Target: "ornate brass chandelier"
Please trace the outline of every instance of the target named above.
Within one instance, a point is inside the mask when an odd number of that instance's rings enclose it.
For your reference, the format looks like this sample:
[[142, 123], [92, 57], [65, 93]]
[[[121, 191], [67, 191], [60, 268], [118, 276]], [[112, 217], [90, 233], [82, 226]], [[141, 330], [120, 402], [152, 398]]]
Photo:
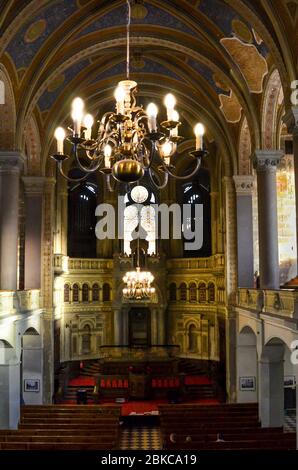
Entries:
[[[111, 181], [129, 184], [138, 182], [147, 172], [154, 186], [162, 190], [167, 184], [169, 176], [183, 180], [189, 179], [196, 174], [201, 165], [201, 160], [207, 153], [203, 148], [203, 137], [205, 130], [201, 123], [196, 124], [194, 131], [196, 138], [196, 150], [188, 154], [197, 162], [192, 172], [186, 175], [177, 175], [172, 156], [176, 153], [178, 142], [183, 139], [178, 132], [180, 124], [178, 113], [175, 109], [176, 99], [171, 93], [167, 94], [164, 101], [167, 113], [167, 119], [158, 126], [157, 121], [158, 108], [154, 103], [150, 103], [146, 110], [137, 105], [136, 99], [137, 87], [137, 82], [130, 80], [130, 34], [131, 12], [130, 0], [127, 0], [128, 10], [127, 35], [127, 79], [119, 82], [115, 92], [116, 107], [115, 111], [105, 113], [99, 123], [97, 137], [93, 136], [92, 128], [94, 123], [92, 115], [86, 114], [83, 100], [78, 97], [72, 101], [72, 112], [73, 128], [68, 128], [71, 132], [67, 139], [72, 145], [71, 155], [64, 154], [64, 141], [66, 137], [66, 133], [62, 127], [58, 127], [55, 132], [55, 137], [57, 141], [57, 152], [52, 156], [55, 160], [61, 174], [70, 181], [82, 181], [87, 178], [88, 174], [99, 171], [106, 176], [108, 186], [111, 191], [116, 188]], [[70, 156], [74, 158], [79, 169], [84, 173], [84, 177], [70, 178], [63, 169], [63, 164]]]

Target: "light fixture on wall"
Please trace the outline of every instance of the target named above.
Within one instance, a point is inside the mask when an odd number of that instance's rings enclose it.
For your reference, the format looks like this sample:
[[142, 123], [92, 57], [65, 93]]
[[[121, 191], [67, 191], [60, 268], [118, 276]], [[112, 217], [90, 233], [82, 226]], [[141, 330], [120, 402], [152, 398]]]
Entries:
[[[55, 137], [57, 141], [57, 152], [52, 156], [55, 160], [62, 175], [70, 181], [83, 181], [91, 172], [101, 171], [106, 177], [109, 189], [113, 190], [112, 180], [124, 183], [134, 183], [142, 178], [146, 170], [154, 185], [160, 189], [166, 186], [169, 176], [183, 180], [188, 179], [195, 175], [201, 166], [202, 157], [208, 154], [203, 147], [204, 126], [200, 123], [196, 124], [194, 131], [196, 139], [196, 149], [189, 154], [195, 161], [195, 167], [189, 175], [178, 175], [173, 162], [173, 157], [176, 153], [178, 141], [183, 140], [178, 131], [180, 124], [178, 113], [175, 108], [176, 98], [170, 93], [166, 95], [164, 102], [168, 118], [159, 125], [157, 121], [158, 109], [154, 103], [150, 103], [146, 110], [136, 104], [137, 82], [130, 79], [130, 34], [131, 12], [130, 0], [127, 0], [128, 10], [127, 35], [127, 68], [126, 79], [119, 82], [114, 94], [116, 102], [116, 111], [106, 112], [100, 121], [96, 139], [92, 137], [93, 117], [89, 114], [85, 114], [85, 108], [83, 100], [78, 97], [72, 101], [72, 114], [73, 125], [72, 134], [66, 138], [72, 145], [71, 155], [85, 175], [77, 179], [68, 177], [63, 169], [63, 162], [70, 157], [64, 153], [64, 141], [66, 137], [66, 133], [62, 127], [58, 127], [55, 132]], [[88, 166], [81, 158], [86, 158], [90, 162]]]

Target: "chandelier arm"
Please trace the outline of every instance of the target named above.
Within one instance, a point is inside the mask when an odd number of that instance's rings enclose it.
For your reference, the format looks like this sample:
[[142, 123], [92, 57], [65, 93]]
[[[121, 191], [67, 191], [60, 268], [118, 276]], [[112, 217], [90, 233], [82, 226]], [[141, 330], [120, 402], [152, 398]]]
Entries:
[[[146, 170], [150, 169], [155, 158], [156, 150], [154, 143], [149, 139], [145, 137], [146, 138], [143, 138], [141, 142], [148, 151], [149, 153], [149, 159], [148, 157], [149, 163], [148, 165], [144, 165], [144, 169]], [[150, 149], [148, 150], [146, 144], [143, 142], [145, 141], [149, 141], [150, 145]]]
[[201, 164], [201, 158], [198, 158], [197, 161], [196, 168], [190, 174], [183, 176], [176, 175], [170, 171], [170, 169], [163, 164], [163, 168], [164, 167], [167, 174], [176, 179], [181, 180], [186, 180], [192, 177], [197, 173], [200, 168]]
[[[80, 169], [86, 173], [92, 173], [98, 170], [100, 166], [102, 163], [102, 159], [98, 158], [98, 161], [94, 167], [92, 167], [92, 163], [89, 168], [88, 168], [83, 165], [82, 164], [79, 159], [77, 147], [74, 149], [74, 153], [76, 161]], [[101, 157], [103, 156], [98, 156]]]
[[149, 169], [149, 176], [151, 181], [154, 185], [156, 188], [160, 190], [165, 188], [168, 182], [168, 176], [169, 176], [167, 172], [164, 172], [164, 182], [160, 185], [157, 184], [154, 180], [153, 175], [154, 171], [150, 168]]
[[117, 184], [116, 182], [114, 188], [111, 183], [111, 175], [109, 174], [107, 174], [106, 177], [107, 186], [109, 191], [111, 192], [115, 192], [117, 185]]
[[61, 174], [67, 181], [72, 182], [81, 182], [85, 180], [88, 176], [88, 174], [87, 174], [80, 178], [72, 178], [65, 174], [64, 170], [63, 172], [62, 162], [57, 162], [58, 168]]

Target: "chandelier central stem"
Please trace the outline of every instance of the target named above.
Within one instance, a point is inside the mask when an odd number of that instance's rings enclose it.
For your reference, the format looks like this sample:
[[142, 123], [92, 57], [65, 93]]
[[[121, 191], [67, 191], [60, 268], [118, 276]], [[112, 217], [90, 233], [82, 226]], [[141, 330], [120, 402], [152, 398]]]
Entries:
[[126, 75], [127, 79], [129, 79], [130, 73], [130, 34], [131, 16], [131, 9], [130, 0], [127, 0], [128, 13], [127, 28], [127, 50], [126, 69]]

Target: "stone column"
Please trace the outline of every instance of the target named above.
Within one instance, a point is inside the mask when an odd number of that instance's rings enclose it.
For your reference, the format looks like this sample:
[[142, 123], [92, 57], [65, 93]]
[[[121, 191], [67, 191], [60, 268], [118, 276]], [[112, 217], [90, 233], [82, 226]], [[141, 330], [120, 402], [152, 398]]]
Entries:
[[269, 360], [268, 358], [264, 358], [259, 363], [259, 414], [262, 427], [280, 427], [284, 425], [284, 367], [283, 360]]
[[157, 337], [159, 346], [160, 345], [164, 345], [165, 343], [165, 313], [160, 307], [157, 312], [156, 312], [158, 316], [158, 332]]
[[54, 253], [57, 254], [67, 255], [67, 241], [68, 219], [68, 200], [67, 181], [59, 174], [58, 177], [55, 193], [55, 226], [54, 249]]
[[236, 314], [233, 306], [236, 304], [236, 295], [238, 283], [237, 276], [237, 241], [236, 204], [236, 196], [234, 182], [232, 177], [224, 177], [225, 211], [225, 234], [226, 278], [227, 306], [225, 323], [226, 321], [226, 387], [229, 402], [236, 402]]
[[17, 276], [18, 254], [19, 196], [20, 174], [23, 163], [23, 156], [18, 152], [0, 152], [0, 243], [0, 290], [17, 290]]
[[258, 198], [259, 238], [260, 277], [260, 285], [261, 289], [279, 289], [280, 285], [279, 280], [279, 266], [278, 243], [277, 205], [276, 170], [283, 155], [283, 151], [268, 150], [256, 152], [254, 158], [254, 167], [257, 172]]
[[0, 429], [17, 429], [20, 416], [20, 363], [11, 363], [1, 364], [0, 360]]
[[219, 193], [217, 192], [212, 192], [210, 193], [211, 203], [211, 225], [212, 229], [211, 232], [212, 244], [212, 255], [214, 255], [218, 253], [219, 252], [218, 247], [218, 228], [219, 224], [218, 201]]
[[114, 345], [116, 346], [121, 344], [122, 334], [122, 328], [121, 309], [115, 309], [114, 312]]
[[41, 286], [41, 241], [42, 219], [42, 203], [45, 179], [42, 177], [23, 177], [25, 192], [25, 275], [25, 289], [39, 289]]
[[254, 287], [254, 268], [253, 245], [253, 204], [252, 200], [254, 184], [254, 177], [249, 175], [243, 176], [236, 175], [234, 179], [236, 191], [237, 203], [237, 241], [238, 263], [238, 287], [246, 288], [250, 288]]

